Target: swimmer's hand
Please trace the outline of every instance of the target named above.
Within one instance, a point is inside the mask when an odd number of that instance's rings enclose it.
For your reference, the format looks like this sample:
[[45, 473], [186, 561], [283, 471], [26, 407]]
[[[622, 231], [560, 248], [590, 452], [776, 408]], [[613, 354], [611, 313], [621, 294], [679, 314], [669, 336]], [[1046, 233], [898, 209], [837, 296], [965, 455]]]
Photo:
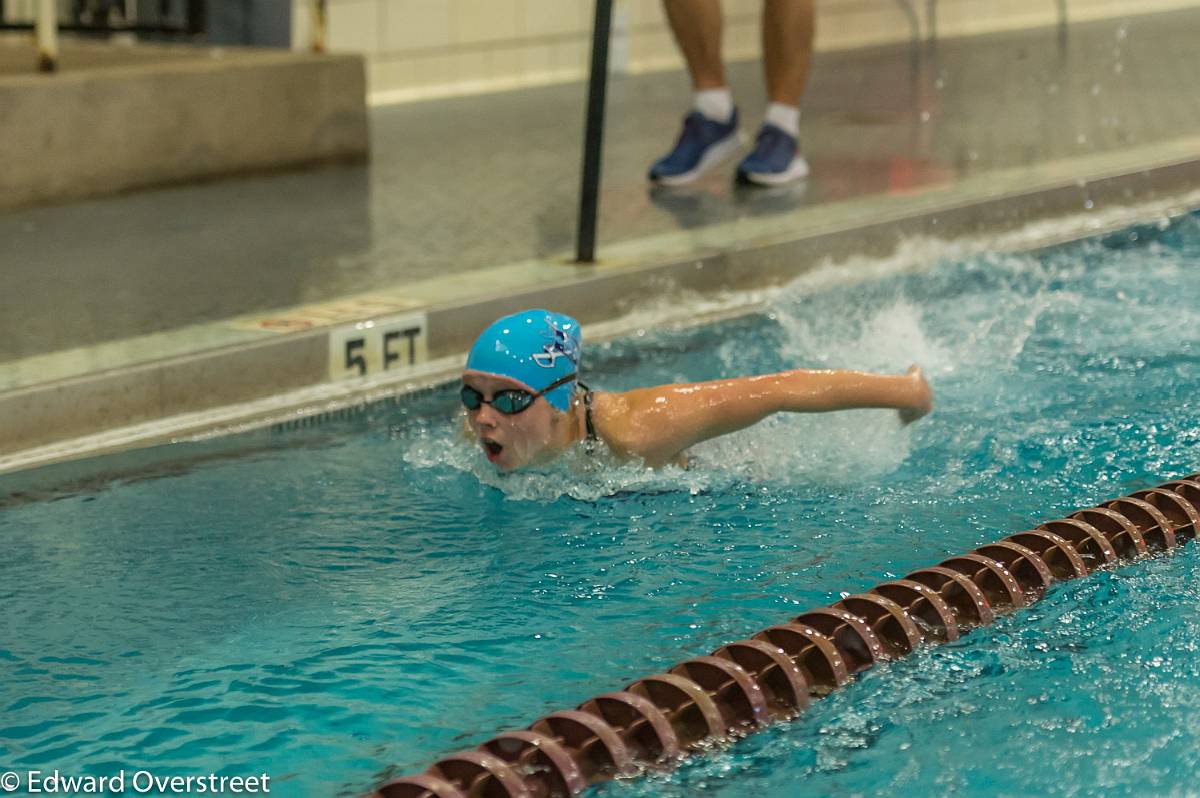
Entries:
[[915, 421], [931, 412], [933, 408], [933, 393], [920, 367], [914, 364], [907, 370], [906, 375], [912, 383], [912, 394], [911, 405], [898, 411], [902, 423], [906, 425]]

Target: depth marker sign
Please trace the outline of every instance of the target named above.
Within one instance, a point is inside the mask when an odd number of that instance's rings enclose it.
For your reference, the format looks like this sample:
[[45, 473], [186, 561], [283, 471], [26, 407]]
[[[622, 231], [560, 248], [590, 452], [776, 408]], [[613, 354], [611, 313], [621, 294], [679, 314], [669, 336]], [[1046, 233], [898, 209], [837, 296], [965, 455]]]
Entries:
[[427, 339], [427, 321], [425, 313], [409, 313], [384, 317], [331, 329], [329, 335], [329, 377], [334, 381], [382, 374], [382, 373], [409, 369], [428, 360]]

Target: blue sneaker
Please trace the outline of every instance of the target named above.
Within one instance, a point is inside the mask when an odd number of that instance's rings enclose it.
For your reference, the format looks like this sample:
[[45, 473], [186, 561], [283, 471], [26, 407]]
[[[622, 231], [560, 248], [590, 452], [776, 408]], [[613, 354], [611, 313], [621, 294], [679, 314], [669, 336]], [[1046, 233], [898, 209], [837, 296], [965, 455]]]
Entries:
[[682, 131], [673, 150], [650, 167], [648, 179], [663, 185], [681, 185], [692, 182], [734, 153], [740, 145], [737, 133], [737, 113], [735, 109], [728, 123], [717, 122], [694, 110], [685, 117]]
[[771, 123], [764, 123], [759, 133], [754, 150], [741, 161], [737, 174], [739, 182], [747, 182], [762, 185], [777, 185], [802, 179], [809, 174], [809, 166], [800, 151], [798, 140]]

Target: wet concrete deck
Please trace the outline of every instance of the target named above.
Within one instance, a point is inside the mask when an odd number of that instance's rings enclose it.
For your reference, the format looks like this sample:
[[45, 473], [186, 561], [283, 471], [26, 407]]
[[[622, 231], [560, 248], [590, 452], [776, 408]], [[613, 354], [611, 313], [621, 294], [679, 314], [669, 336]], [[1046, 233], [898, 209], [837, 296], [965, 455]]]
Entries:
[[[600, 226], [600, 266], [568, 266], [575, 225], [584, 86], [573, 85], [372, 109], [371, 164], [178, 188], [0, 215], [6, 291], [0, 293], [0, 407], [43, 406], [47, 387], [71, 394], [93, 375], [150, 366], [288, 337], [262, 323], [295, 319], [283, 309], [308, 305], [294, 333], [297, 362], [224, 396], [231, 402], [310, 384], [326, 372], [327, 344], [311, 328], [411, 310], [432, 310], [430, 356], [449, 354], [472, 330], [466, 329], [497, 307], [558, 288], [692, 259], [725, 258], [700, 289], [783, 280], [839, 248], [823, 245], [788, 252], [789, 263], [735, 258], [766, 241], [781, 242], [837, 231], [848, 234], [840, 248], [886, 249], [900, 232], [971, 233], [1086, 206], [1089, 182], [1120, 176], [1154, 175], [1097, 199], [1132, 201], [1195, 187], [1200, 153], [1200, 97], [1192, 85], [1200, 63], [1200, 10], [1070, 26], [1065, 37], [1053, 28], [818, 56], [805, 102], [801, 133], [813, 174], [805, 184], [771, 192], [735, 187], [726, 169], [685, 190], [652, 190], [644, 180], [645, 167], [671, 143], [689, 94], [685, 75], [616, 77], [610, 89]], [[749, 137], [764, 105], [758, 64], [739, 64], [730, 73]], [[1024, 201], [936, 227], [951, 211], [1028, 192], [1058, 190], [1052, 203]], [[606, 289], [595, 319], [610, 315], [657, 282]], [[176, 402], [168, 389], [151, 409], [120, 418], [127, 424], [201, 406]], [[0, 434], [0, 454], [53, 439]], [[115, 408], [138, 389], [127, 387], [108, 396]], [[63, 427], [58, 438], [82, 433], [88, 426]], [[897, 223], [916, 214], [925, 221], [916, 226]]]

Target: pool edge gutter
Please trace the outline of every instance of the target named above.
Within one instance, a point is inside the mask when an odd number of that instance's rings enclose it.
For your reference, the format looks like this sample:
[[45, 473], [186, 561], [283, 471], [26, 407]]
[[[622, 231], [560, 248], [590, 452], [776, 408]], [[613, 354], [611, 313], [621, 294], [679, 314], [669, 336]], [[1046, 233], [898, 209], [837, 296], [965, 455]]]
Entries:
[[[328, 382], [329, 328], [318, 328], [0, 392], [0, 416], [9, 422], [0, 434], [0, 475], [86, 457], [179, 441], [204, 439], [302, 419], [432, 387], [456, 378], [473, 333], [501, 314], [530, 305], [549, 305], [576, 316], [588, 326], [589, 341], [603, 341], [647, 327], [695, 325], [746, 314], [763, 307], [765, 295], [824, 263], [860, 255], [883, 258], [895, 252], [903, 240], [922, 236], [947, 240], [978, 238], [1003, 251], [1030, 250], [1100, 234], [1151, 218], [1187, 212], [1199, 204], [1193, 192], [1200, 183], [1200, 158], [1191, 157], [1083, 179], [1053, 179], [1040, 186], [963, 201], [949, 197], [940, 203], [935, 191], [911, 199], [917, 210], [906, 210], [902, 198], [895, 198], [865, 224], [829, 224], [828, 229], [790, 237], [777, 235], [701, 248], [686, 256], [620, 262], [631, 245], [615, 245], [613, 263], [595, 269], [565, 268], [559, 281], [523, 287], [509, 293], [426, 306], [429, 360], [402, 372], [337, 382]], [[998, 232], [1063, 218], [1071, 221], [1060, 228], [1005, 238]], [[685, 295], [708, 298], [698, 303], [674, 301]], [[656, 297], [658, 305], [646, 310], [645, 297]]]

